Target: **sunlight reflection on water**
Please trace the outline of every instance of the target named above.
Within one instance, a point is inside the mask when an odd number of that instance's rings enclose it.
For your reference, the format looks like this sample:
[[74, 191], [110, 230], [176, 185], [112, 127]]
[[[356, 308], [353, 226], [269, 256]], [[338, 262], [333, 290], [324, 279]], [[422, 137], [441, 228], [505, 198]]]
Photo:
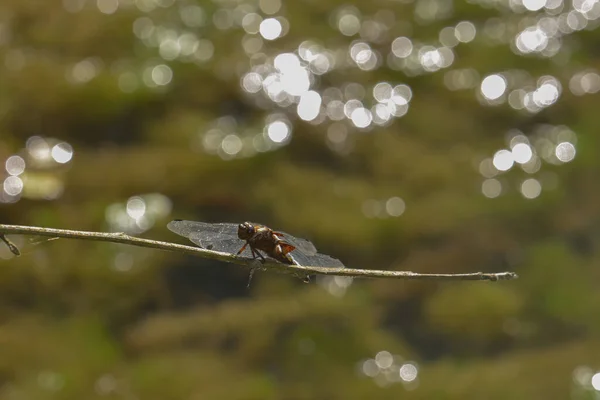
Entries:
[[[466, 91], [484, 107], [508, 107], [512, 112], [534, 115], [559, 103], [566, 91], [578, 96], [594, 95], [600, 91], [600, 72], [584, 65], [559, 76], [547, 75], [535, 76], [529, 70], [515, 69], [478, 71], [463, 65], [456, 69], [457, 61], [468, 61], [464, 47], [476, 52], [480, 45], [501, 46], [526, 59], [550, 60], [561, 65], [568, 61], [578, 32], [597, 29], [600, 19], [600, 2], [596, 0], [576, 0], [568, 4], [561, 0], [512, 0], [500, 3], [489, 0], [471, 0], [472, 4], [500, 9], [501, 13], [481, 21], [465, 19], [443, 23], [457, 13], [451, 1], [420, 0], [399, 2], [399, 8], [413, 11], [408, 14], [384, 6], [370, 14], [348, 4], [327, 10], [330, 26], [339, 40], [326, 41], [314, 32], [295, 32], [290, 11], [280, 0], [261, 0], [256, 3], [236, 2], [216, 2], [215, 7], [164, 0], [139, 0], [133, 1], [99, 0], [91, 6], [107, 20], [121, 13], [132, 13], [131, 33], [140, 46], [136, 51], [141, 62], [137, 64], [120, 60], [112, 62], [93, 55], [70, 61], [64, 72], [64, 80], [71, 86], [82, 87], [110, 77], [122, 92], [132, 94], [142, 90], [164, 93], [178, 83], [181, 65], [212, 69], [225, 77], [238, 77], [240, 90], [264, 117], [259, 128], [235, 114], [224, 114], [241, 125], [232, 130], [201, 126], [190, 147], [228, 160], [274, 150], [291, 143], [298, 131], [295, 126], [299, 120], [311, 124], [322, 136], [328, 147], [339, 155], [350, 155], [355, 148], [350, 139], [355, 134], [374, 133], [411, 114], [413, 91], [410, 81], [413, 77], [433, 75], [443, 70], [443, 86], [452, 91]], [[20, 196], [50, 199], [62, 194], [61, 179], [54, 175], [51, 181], [31, 173], [37, 168], [49, 168], [70, 163], [73, 151], [70, 144], [33, 137], [28, 141], [27, 154], [8, 155], [1, 201], [14, 202]], [[486, 197], [497, 197], [510, 190], [497, 176], [520, 169], [529, 175], [542, 171], [545, 163], [557, 165], [573, 161], [577, 156], [577, 144], [570, 139], [558, 140], [533, 133], [532, 142], [496, 149], [483, 174], [482, 191]], [[9, 71], [21, 71], [41, 56], [30, 50], [11, 48], [6, 52], [5, 65]], [[242, 59], [227, 61], [227, 49], [216, 48], [219, 36], [233, 34], [243, 50]], [[86, 2], [79, 0], [63, 0], [63, 8], [75, 18], [86, 9]], [[388, 80], [371, 82], [367, 79], [351, 79], [380, 69], [390, 70]], [[434, 37], [422, 37], [418, 24], [428, 24], [436, 30]], [[520, 189], [537, 187], [538, 177], [520, 179]], [[8, 27], [1, 25], [3, 44], [11, 44]], [[15, 160], [8, 157], [22, 157], [26, 166], [18, 167]], [[29, 192], [33, 181], [46, 188]]]

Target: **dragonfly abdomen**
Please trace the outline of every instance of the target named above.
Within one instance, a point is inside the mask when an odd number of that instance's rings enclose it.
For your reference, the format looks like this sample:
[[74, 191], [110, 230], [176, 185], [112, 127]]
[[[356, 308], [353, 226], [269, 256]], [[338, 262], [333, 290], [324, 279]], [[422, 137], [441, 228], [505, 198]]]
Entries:
[[287, 264], [295, 264], [291, 257], [287, 254], [295, 248], [288, 244], [277, 236], [274, 231], [266, 227], [262, 227], [257, 230], [255, 234], [248, 242], [250, 246], [265, 253], [270, 257]]

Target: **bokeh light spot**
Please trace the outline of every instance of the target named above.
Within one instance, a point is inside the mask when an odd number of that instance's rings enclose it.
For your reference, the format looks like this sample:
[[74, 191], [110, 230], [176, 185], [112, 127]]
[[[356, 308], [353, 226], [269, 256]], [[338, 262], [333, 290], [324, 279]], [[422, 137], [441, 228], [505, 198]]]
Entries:
[[146, 203], [140, 196], [135, 196], [128, 199], [126, 206], [126, 211], [129, 216], [134, 219], [140, 219], [145, 214], [146, 210]]
[[516, 41], [516, 46], [519, 51], [524, 54], [534, 52], [539, 52], [543, 50], [547, 47], [549, 40], [547, 33], [539, 27], [529, 27], [524, 30], [517, 36]]
[[545, 107], [555, 103], [559, 96], [559, 89], [555, 82], [548, 82], [543, 84], [537, 89], [533, 92], [532, 97], [533, 101], [540, 107]]
[[51, 151], [50, 147], [48, 143], [44, 138], [37, 136], [32, 136], [27, 140], [26, 145], [27, 150], [30, 156], [35, 159], [39, 161], [47, 161], [51, 159]]
[[361, 24], [360, 19], [356, 16], [352, 14], [345, 14], [339, 18], [338, 24], [338, 28], [341, 33], [346, 36], [352, 36], [356, 34], [360, 31]]
[[242, 79], [242, 86], [247, 92], [252, 93], [256, 93], [260, 91], [262, 87], [262, 78], [260, 74], [254, 72], [250, 72], [245, 75]]
[[538, 11], [542, 9], [546, 4], [546, 0], [523, 0], [523, 5], [527, 10], [532, 11]]
[[241, 140], [237, 135], [233, 134], [229, 134], [222, 139], [221, 146], [222, 150], [228, 155], [236, 155], [242, 150], [243, 144]]
[[51, 154], [53, 159], [58, 163], [63, 164], [68, 163], [72, 159], [73, 153], [73, 149], [71, 145], [65, 142], [61, 142], [63, 143], [59, 143], [52, 147]]
[[206, 15], [204, 11], [200, 6], [196, 5], [187, 5], [180, 8], [180, 17], [185, 25], [191, 28], [196, 28], [204, 26], [206, 23], [207, 19]]
[[521, 186], [521, 191], [523, 196], [528, 199], [533, 199], [538, 197], [541, 193], [542, 187], [540, 182], [537, 179], [531, 178], [524, 181]]
[[8, 158], [5, 163], [5, 167], [8, 174], [13, 176], [17, 176], [23, 173], [25, 169], [26, 165], [25, 160], [21, 157], [17, 155], [13, 155]]
[[569, 142], [561, 142], [556, 147], [555, 154], [558, 159], [562, 162], [566, 163], [571, 161], [575, 158], [576, 152], [575, 146]]
[[375, 377], [379, 372], [379, 368], [377, 364], [374, 359], [369, 359], [364, 362], [362, 366], [362, 370], [363, 374], [369, 377]]
[[297, 111], [298, 115], [302, 120], [309, 121], [313, 120], [319, 115], [321, 104], [321, 96], [317, 92], [313, 91], [307, 91], [301, 95], [300, 100], [297, 107]]
[[457, 40], [463, 43], [467, 43], [472, 41], [475, 37], [476, 31], [475, 25], [471, 22], [467, 21], [461, 21], [456, 25], [455, 29], [455, 33]]
[[171, 68], [165, 64], [161, 64], [154, 67], [151, 72], [151, 76], [152, 80], [156, 85], [161, 86], [168, 85], [171, 81], [173, 77], [173, 73]]
[[281, 23], [277, 19], [273, 18], [269, 18], [264, 20], [260, 23], [259, 31], [262, 37], [267, 40], [274, 40], [278, 38], [281, 34], [283, 29]]
[[242, 26], [246, 32], [250, 34], [254, 34], [258, 33], [260, 29], [260, 25], [263, 20], [259, 14], [255, 13], [249, 13], [244, 16], [242, 20]]
[[406, 382], [410, 382], [414, 381], [417, 377], [418, 373], [418, 369], [416, 365], [411, 363], [406, 363], [401, 366], [399, 370], [399, 374], [401, 379]]
[[366, 128], [371, 124], [372, 120], [372, 116], [371, 111], [365, 108], [361, 107], [352, 111], [351, 116], [351, 120], [354, 125], [358, 128]]
[[592, 386], [595, 390], [600, 392], [600, 372], [594, 374], [591, 379], [591, 384]]
[[362, 207], [362, 211], [364, 215], [368, 218], [373, 218], [378, 216], [382, 213], [383, 209], [381, 202], [375, 199], [368, 199], [363, 202]]
[[206, 39], [199, 39], [196, 50], [193, 56], [194, 60], [200, 63], [205, 62], [209, 60], [213, 57], [214, 53], [214, 45], [210, 40]]
[[393, 364], [394, 360], [394, 359], [391, 353], [387, 351], [381, 351], [377, 353], [375, 357], [375, 361], [378, 367], [382, 369], [384, 368], [388, 368]]
[[22, 191], [24, 186], [22, 179], [16, 176], [8, 176], [4, 181], [3, 185], [3, 189], [5, 193], [11, 196], [15, 196], [19, 195]]
[[486, 179], [482, 184], [482, 192], [485, 197], [490, 198], [495, 198], [499, 196], [501, 194], [502, 190], [502, 186], [499, 180], [495, 179]]
[[496, 169], [500, 171], [506, 171], [513, 167], [514, 161], [512, 153], [510, 151], [503, 149], [496, 152], [493, 158], [493, 164]]
[[390, 216], [395, 217], [401, 216], [405, 212], [406, 206], [404, 200], [399, 197], [392, 197], [387, 200], [385, 205], [386, 211]]
[[271, 15], [275, 14], [280, 11], [281, 7], [281, 0], [259, 0], [259, 6], [263, 13], [268, 14], [266, 15]]
[[97, 6], [100, 12], [106, 14], [111, 14], [115, 13], [118, 9], [119, 5], [119, 1], [117, 0], [97, 0]]
[[495, 75], [490, 75], [484, 78], [481, 84], [481, 92], [485, 98], [491, 100], [495, 100], [501, 97], [505, 92], [507, 88], [507, 84], [506, 80], [503, 76], [498, 74], [493, 74]]
[[530, 161], [533, 155], [532, 149], [528, 144], [524, 143], [517, 143], [512, 149], [512, 156], [514, 161], [520, 164], [524, 164]]
[[482, 160], [479, 165], [479, 171], [482, 176], [486, 178], [491, 178], [497, 175], [498, 171], [493, 164], [493, 162], [491, 158], [487, 158], [483, 160]]
[[392, 51], [395, 56], [401, 58], [406, 58], [412, 53], [413, 49], [413, 45], [410, 39], [406, 37], [398, 37], [392, 42], [391, 47]]
[[73, 66], [70, 72], [70, 75], [67, 76], [70, 82], [78, 84], [86, 83], [93, 79], [97, 75], [98, 71], [98, 67], [92, 59], [87, 59], [79, 62]]
[[289, 138], [290, 134], [290, 128], [285, 122], [281, 121], [275, 121], [268, 125], [267, 132], [269, 139], [276, 143], [281, 143], [285, 141]]

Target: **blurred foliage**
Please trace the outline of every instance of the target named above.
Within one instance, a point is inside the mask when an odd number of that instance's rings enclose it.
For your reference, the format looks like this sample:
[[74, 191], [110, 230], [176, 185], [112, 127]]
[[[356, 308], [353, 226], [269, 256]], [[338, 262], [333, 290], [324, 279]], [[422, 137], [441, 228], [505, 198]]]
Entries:
[[[0, 6], [0, 160], [6, 161], [0, 198], [0, 220], [5, 223], [98, 231], [114, 230], [162, 240], [178, 241], [164, 226], [172, 218], [212, 221], [257, 221], [312, 240], [320, 250], [343, 260], [349, 267], [445, 273], [512, 270], [522, 277], [516, 282], [431, 283], [388, 280], [352, 281], [320, 278], [311, 286], [289, 277], [258, 273], [247, 290], [247, 270], [200, 259], [106, 243], [62, 240], [34, 244], [27, 238], [13, 237], [25, 255], [13, 260], [4, 245], [0, 249], [0, 399], [398, 399], [594, 399], [600, 389], [599, 293], [600, 195], [597, 127], [600, 84], [597, 31], [600, 2], [523, 0], [487, 1], [427, 0], [404, 1], [154, 0], [3, 0]], [[311, 88], [323, 102], [319, 115], [310, 115], [313, 103], [300, 100]], [[531, 158], [519, 163], [518, 142]], [[396, 98], [376, 92], [388, 83]], [[284, 66], [298, 75], [285, 77]]]

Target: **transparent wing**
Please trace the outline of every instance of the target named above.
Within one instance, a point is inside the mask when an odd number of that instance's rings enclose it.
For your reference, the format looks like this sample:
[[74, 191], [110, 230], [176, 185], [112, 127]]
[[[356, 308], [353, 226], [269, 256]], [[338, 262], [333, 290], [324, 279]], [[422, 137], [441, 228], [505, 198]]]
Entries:
[[343, 268], [346, 266], [339, 260], [324, 254], [317, 253], [312, 255], [308, 255], [302, 252], [294, 251], [289, 253], [295, 263], [302, 266], [330, 267], [333, 268]]
[[223, 240], [233, 238], [237, 239], [238, 238], [237, 234], [238, 224], [230, 223], [210, 223], [182, 220], [172, 220], [167, 226], [168, 229], [177, 234], [190, 239], [192, 232], [196, 238], [199, 238], [215, 240], [217, 238], [222, 238]]
[[195, 244], [203, 248], [224, 252], [237, 253], [245, 243], [237, 237], [238, 224], [230, 223], [209, 223], [193, 221], [179, 220], [174, 220], [167, 225], [168, 229], [177, 234], [187, 238]]
[[[211, 236], [204, 233], [206, 232], [192, 232], [189, 237], [192, 242], [201, 247], [206, 249], [235, 254], [242, 248], [245, 242], [237, 237]], [[248, 246], [241, 255], [250, 255], [251, 252]]]

